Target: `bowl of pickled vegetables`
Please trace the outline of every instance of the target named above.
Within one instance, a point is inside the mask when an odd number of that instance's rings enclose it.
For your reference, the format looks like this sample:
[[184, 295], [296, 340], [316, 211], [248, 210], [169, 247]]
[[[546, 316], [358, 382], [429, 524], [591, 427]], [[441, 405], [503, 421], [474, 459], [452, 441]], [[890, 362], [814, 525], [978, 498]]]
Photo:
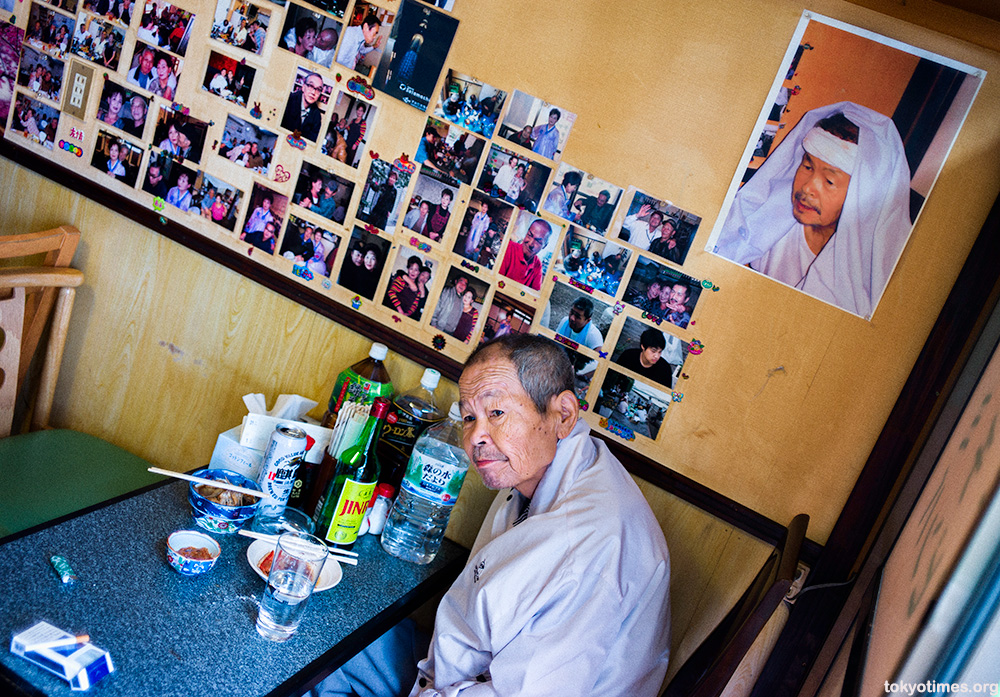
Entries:
[[179, 573], [186, 576], [192, 576], [207, 572], [212, 568], [222, 552], [218, 543], [208, 535], [199, 531], [191, 530], [179, 530], [172, 533], [167, 540], [166, 554], [169, 564]]
[[[235, 534], [249, 520], [256, 514], [261, 498], [206, 484], [191, 482], [188, 495], [193, 517], [198, 526], [216, 534]], [[191, 474], [201, 478], [230, 484], [257, 491], [262, 489], [253, 479], [225, 469], [200, 469]]]

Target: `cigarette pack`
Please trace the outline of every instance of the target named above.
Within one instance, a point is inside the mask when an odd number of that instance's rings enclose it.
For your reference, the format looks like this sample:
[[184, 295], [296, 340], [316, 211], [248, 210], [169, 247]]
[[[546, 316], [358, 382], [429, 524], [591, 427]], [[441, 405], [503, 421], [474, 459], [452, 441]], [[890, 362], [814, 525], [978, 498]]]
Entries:
[[36, 648], [41, 644], [49, 644], [64, 639], [70, 640], [75, 636], [46, 622], [42, 621], [28, 629], [13, 636], [11, 643], [11, 652], [68, 681], [73, 690], [86, 690], [110, 673], [115, 670], [109, 653], [88, 642], [63, 646]]

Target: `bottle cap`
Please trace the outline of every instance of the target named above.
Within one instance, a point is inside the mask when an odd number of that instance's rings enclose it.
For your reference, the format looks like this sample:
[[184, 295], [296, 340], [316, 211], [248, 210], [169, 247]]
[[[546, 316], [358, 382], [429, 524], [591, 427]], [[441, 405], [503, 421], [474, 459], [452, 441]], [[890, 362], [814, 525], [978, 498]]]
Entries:
[[462, 420], [462, 417], [458, 402], [453, 402], [450, 407], [449, 412], [449, 418], [453, 420], [460, 421]]
[[375, 492], [376, 496], [384, 496], [389, 499], [392, 499], [395, 494], [395, 488], [393, 485], [386, 483], [379, 483], [376, 487]]
[[420, 383], [422, 387], [430, 391], [435, 390], [439, 383], [441, 375], [437, 370], [428, 367], [423, 373]]
[[384, 397], [376, 397], [373, 402], [369, 412], [370, 416], [373, 416], [377, 418], [381, 418], [385, 417], [389, 410], [391, 405], [390, 401]]
[[369, 353], [369, 357], [375, 360], [381, 361], [386, 358], [388, 351], [387, 346], [381, 343], [373, 343]]

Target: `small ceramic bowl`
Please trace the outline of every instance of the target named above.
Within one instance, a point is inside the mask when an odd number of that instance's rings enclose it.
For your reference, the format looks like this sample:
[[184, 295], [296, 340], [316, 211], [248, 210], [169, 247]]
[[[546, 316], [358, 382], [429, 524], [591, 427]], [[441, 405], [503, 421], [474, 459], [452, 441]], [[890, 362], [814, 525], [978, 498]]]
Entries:
[[167, 539], [166, 554], [168, 562], [179, 573], [186, 576], [192, 576], [204, 573], [211, 570], [221, 553], [221, 549], [218, 543], [208, 535], [199, 531], [191, 530], [179, 530], [172, 533]]
[[[202, 495], [199, 490], [203, 485], [192, 482], [189, 487], [189, 501], [191, 505], [193, 517], [197, 525], [211, 532], [221, 534], [235, 534], [249, 520], [256, 514], [260, 501], [259, 497], [244, 505], [227, 505], [210, 500]], [[193, 472], [194, 476], [217, 481], [225, 481], [242, 487], [260, 491], [260, 486], [250, 478], [225, 469], [203, 469]]]

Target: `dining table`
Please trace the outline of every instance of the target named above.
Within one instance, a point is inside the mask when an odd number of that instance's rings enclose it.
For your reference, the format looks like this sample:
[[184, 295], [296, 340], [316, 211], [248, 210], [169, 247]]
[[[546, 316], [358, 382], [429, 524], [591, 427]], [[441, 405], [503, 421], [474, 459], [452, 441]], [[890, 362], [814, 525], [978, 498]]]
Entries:
[[[253, 540], [241, 535], [212, 535], [221, 547], [221, 556], [208, 573], [183, 577], [168, 564], [165, 551], [167, 537], [177, 529], [197, 529], [188, 500], [188, 482], [168, 479], [0, 540], [0, 567], [5, 575], [0, 611], [0, 627], [11, 637], [43, 620], [73, 634], [89, 634], [91, 644], [109, 652], [115, 670], [88, 690], [90, 694], [112, 697], [280, 696], [304, 694], [385, 631], [445, 590], [463, 569], [469, 551], [446, 538], [433, 562], [421, 566], [388, 555], [375, 535], [363, 535], [354, 546], [358, 566], [341, 565], [342, 579], [334, 587], [313, 594], [297, 632], [287, 642], [270, 642], [259, 635], [254, 624], [266, 583], [249, 564], [247, 550]], [[7, 695], [59, 695], [86, 694], [72, 691], [69, 683], [10, 651], [0, 652], [0, 693]], [[55, 554], [67, 559], [78, 580], [65, 584], [50, 562]]]

